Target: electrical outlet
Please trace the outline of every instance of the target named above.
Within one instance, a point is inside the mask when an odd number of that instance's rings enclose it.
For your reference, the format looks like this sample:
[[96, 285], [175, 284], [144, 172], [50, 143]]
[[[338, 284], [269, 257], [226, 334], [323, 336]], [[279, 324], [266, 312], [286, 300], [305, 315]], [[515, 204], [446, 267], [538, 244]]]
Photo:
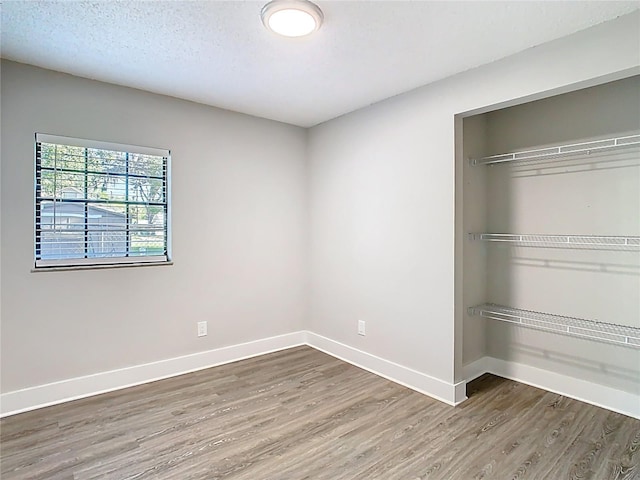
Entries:
[[366, 333], [365, 326], [365, 321], [363, 320], [359, 320], [358, 323], [358, 335], [362, 335], [363, 337]]
[[206, 336], [207, 334], [207, 321], [202, 321], [197, 323], [197, 327], [198, 327], [197, 333], [198, 337]]

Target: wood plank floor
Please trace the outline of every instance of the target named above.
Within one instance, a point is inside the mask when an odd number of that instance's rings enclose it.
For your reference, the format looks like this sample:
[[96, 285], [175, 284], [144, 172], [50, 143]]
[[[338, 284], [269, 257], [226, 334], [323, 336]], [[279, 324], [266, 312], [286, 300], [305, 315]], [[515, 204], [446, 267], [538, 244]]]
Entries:
[[640, 421], [548, 392], [486, 374], [468, 386], [469, 401], [453, 408], [307, 347], [300, 347], [182, 376], [9, 417], [0, 421], [1, 480], [175, 479], [292, 480], [315, 479], [347, 480], [500, 479], [640, 479]]

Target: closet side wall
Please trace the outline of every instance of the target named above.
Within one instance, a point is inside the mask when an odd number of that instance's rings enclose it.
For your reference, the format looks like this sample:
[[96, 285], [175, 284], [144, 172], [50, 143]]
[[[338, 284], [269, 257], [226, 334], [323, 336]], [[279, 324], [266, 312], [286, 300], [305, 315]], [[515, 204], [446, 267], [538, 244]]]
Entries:
[[[487, 172], [487, 231], [493, 233], [615, 235], [640, 236], [640, 148], [525, 164], [510, 163], [484, 168]], [[537, 248], [488, 244], [487, 249], [487, 300], [493, 303], [530, 310], [640, 327], [640, 252], [585, 249]], [[486, 114], [486, 126], [489, 154], [601, 139], [640, 131], [640, 76], [626, 79]], [[497, 321], [487, 321], [487, 348], [489, 356], [544, 369], [634, 393], [640, 393], [640, 350], [517, 327]]]
[[[477, 115], [463, 119], [463, 154], [457, 158], [458, 179], [463, 182], [457, 191], [464, 195], [462, 199], [456, 198], [463, 203], [462, 220], [462, 233], [457, 236], [463, 250], [456, 255], [456, 263], [462, 258], [462, 306], [468, 306], [483, 303], [487, 296], [486, 285], [487, 267], [485, 246], [479, 242], [470, 241], [465, 232], [476, 232], [484, 230], [487, 220], [487, 205], [485, 200], [487, 193], [487, 169], [472, 167], [467, 159], [485, 156], [487, 147], [486, 115]], [[463, 332], [462, 365], [466, 365], [486, 356], [486, 321], [482, 318], [469, 316], [465, 307], [456, 313], [463, 318]]]

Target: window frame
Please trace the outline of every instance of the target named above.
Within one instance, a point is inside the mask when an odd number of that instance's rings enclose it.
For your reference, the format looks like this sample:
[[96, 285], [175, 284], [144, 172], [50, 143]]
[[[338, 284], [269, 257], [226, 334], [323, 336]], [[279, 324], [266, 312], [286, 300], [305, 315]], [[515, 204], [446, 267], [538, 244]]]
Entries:
[[[33, 242], [33, 252], [34, 258], [32, 271], [66, 270], [165, 265], [172, 265], [171, 252], [171, 150], [165, 149], [85, 139], [40, 133], [36, 133], [34, 145], [34, 187], [32, 192], [34, 201]], [[98, 203], [87, 197], [86, 187], [83, 197], [76, 202], [60, 202], [64, 203], [81, 203], [85, 208], [84, 226], [81, 230], [85, 233], [84, 257], [71, 258], [47, 259], [38, 258], [41, 245], [41, 240], [39, 235], [42, 231], [42, 222], [41, 209], [43, 200], [40, 196], [40, 183], [42, 174], [41, 159], [38, 154], [38, 149], [41, 144], [51, 144], [90, 149], [114, 151], [127, 154], [136, 154], [158, 156], [163, 157], [163, 164], [164, 202], [151, 202], [163, 206], [164, 216], [164, 223], [163, 227], [165, 248], [165, 253], [158, 255], [129, 255], [131, 237], [130, 227], [132, 226], [127, 212], [124, 225], [126, 247], [127, 253], [122, 256], [103, 257], [99, 256], [88, 257], [88, 234], [90, 230], [87, 226], [87, 219], [89, 204]], [[144, 203], [129, 201], [127, 197], [124, 201], [115, 201], [122, 204], [128, 213], [130, 205], [149, 205]], [[125, 179], [126, 188], [131, 177], [128, 170], [123, 174], [116, 175]]]

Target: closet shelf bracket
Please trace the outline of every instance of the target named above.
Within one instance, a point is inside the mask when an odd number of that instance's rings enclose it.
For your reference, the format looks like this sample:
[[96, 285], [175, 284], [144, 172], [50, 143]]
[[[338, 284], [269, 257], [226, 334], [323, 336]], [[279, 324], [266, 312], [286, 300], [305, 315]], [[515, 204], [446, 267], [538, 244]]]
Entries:
[[468, 308], [469, 315], [482, 317], [519, 325], [524, 327], [552, 332], [566, 335], [622, 345], [628, 347], [640, 349], [640, 328], [565, 316], [556, 315], [514, 308], [488, 303]]

